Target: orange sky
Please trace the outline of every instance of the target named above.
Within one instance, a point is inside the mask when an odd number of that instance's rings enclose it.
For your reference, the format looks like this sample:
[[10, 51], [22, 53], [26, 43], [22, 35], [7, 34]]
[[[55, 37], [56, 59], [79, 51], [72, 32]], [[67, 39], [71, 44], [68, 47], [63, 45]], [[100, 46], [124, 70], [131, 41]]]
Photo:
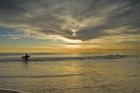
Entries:
[[58, 47], [54, 46], [55, 47], [51, 46], [53, 47], [37, 46], [38, 47], [32, 46], [30, 46], [26, 47], [28, 46], [24, 47], [26, 46], [22, 47], [10, 47], [6, 46], [4, 47], [0, 47], [0, 52], [42, 52], [57, 53], [87, 53], [98, 52], [102, 52], [109, 51], [107, 52], [116, 51], [121, 51], [119, 50], [124, 51], [122, 50], [126, 51], [124, 50], [130, 51], [137, 50], [137, 51], [139, 50], [138, 46], [128, 45], [122, 45], [106, 46], [97, 46], [99, 47], [95, 46], [90, 46], [92, 45], [87, 46], [83, 45], [85, 46], [79, 45], [65, 45], [61, 46], [56, 46]]

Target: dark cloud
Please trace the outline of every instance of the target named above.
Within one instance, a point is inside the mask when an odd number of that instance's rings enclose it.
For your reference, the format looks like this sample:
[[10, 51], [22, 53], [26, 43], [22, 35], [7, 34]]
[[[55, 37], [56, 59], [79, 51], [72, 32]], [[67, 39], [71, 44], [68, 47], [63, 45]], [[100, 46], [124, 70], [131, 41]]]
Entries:
[[25, 3], [23, 0], [0, 0], [0, 12], [3, 13], [9, 13], [7, 14], [12, 13], [16, 13], [23, 12], [23, 10], [21, 6], [21, 5]]
[[17, 9], [17, 6], [20, 0], [0, 0], [0, 10], [12, 10]]
[[79, 32], [77, 32], [77, 39], [88, 40], [96, 38], [99, 38], [103, 36], [108, 35], [101, 29], [103, 28], [97, 27], [96, 28], [92, 28], [83, 30]]
[[140, 0], [129, 0], [129, 1], [132, 5], [137, 4], [139, 4], [140, 2]]
[[[0, 25], [3, 26], [8, 27], [12, 27], [20, 31], [21, 30], [28, 32], [28, 31], [33, 32], [42, 33], [46, 35], [58, 35], [71, 39], [79, 39], [84, 41], [92, 39], [98, 38], [112, 34], [113, 33], [107, 33], [106, 30], [114, 29], [114, 33], [116, 28], [127, 27], [126, 29], [119, 32], [123, 32], [120, 34], [139, 34], [140, 26], [140, 11], [140, 1], [138, 0], [0, 0]], [[72, 31], [75, 30], [75, 32]]]

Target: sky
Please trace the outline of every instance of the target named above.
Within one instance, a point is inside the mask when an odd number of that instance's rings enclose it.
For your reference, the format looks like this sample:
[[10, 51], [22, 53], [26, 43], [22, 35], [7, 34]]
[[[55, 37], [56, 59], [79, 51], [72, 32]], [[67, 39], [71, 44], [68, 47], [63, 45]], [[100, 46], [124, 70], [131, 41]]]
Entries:
[[139, 49], [140, 45], [140, 0], [0, 0], [0, 52], [26, 52], [24, 51], [31, 52], [71, 52], [93, 52], [102, 49], [119, 49], [126, 50]]

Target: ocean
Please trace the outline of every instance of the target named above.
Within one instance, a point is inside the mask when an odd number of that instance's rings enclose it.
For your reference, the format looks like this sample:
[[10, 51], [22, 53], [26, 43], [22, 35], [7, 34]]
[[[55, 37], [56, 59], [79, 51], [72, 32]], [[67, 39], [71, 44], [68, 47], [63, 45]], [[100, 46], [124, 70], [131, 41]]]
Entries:
[[140, 56], [139, 54], [131, 53], [121, 53], [95, 54], [60, 54], [40, 53], [30, 53], [31, 58], [27, 61], [25, 61], [20, 57], [26, 54], [20, 53], [0, 53], [0, 89], [7, 89], [20, 91], [22, 93], [140, 93]]

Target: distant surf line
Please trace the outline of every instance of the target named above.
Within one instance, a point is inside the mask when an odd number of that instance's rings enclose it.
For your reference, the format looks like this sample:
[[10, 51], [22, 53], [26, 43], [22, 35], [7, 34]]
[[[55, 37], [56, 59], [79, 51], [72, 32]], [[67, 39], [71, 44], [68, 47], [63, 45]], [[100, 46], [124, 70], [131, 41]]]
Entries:
[[[56, 61], [71, 60], [85, 60], [90, 59], [88, 60], [93, 59], [117, 59], [128, 58], [135, 57], [137, 56], [129, 55], [121, 55], [117, 54], [115, 55], [107, 55], [93, 56], [79, 56], [71, 57], [73, 56], [65, 57], [34, 57], [30, 56], [32, 57], [27, 61]], [[4, 58], [6, 59], [1, 58], [0, 61], [1, 62], [17, 61], [21, 61], [22, 63], [23, 60], [19, 58], [10, 58], [12, 59], [8, 58], [10, 59], [6, 58], [8, 59]]]
[[55, 77], [53, 78], [58, 77], [66, 77], [79, 76], [86, 75], [82, 73], [77, 73], [79, 74], [57, 74], [49, 75], [35, 76], [0, 76], [0, 78], [48, 78], [51, 77], [49, 78], [53, 77], [51, 78]]

